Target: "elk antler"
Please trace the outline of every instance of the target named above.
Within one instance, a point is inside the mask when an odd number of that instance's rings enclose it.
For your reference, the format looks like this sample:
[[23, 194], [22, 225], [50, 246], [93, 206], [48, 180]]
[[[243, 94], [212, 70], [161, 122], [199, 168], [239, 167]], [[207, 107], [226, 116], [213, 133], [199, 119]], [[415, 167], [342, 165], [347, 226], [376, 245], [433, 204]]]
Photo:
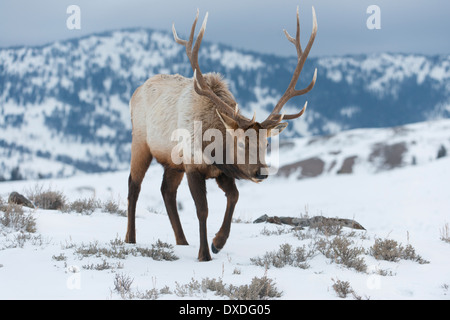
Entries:
[[186, 52], [191, 64], [192, 68], [194, 71], [194, 88], [197, 94], [208, 97], [213, 102], [219, 110], [227, 114], [237, 120], [239, 112], [237, 103], [233, 106], [231, 106], [226, 103], [216, 95], [206, 82], [200, 69], [198, 61], [198, 52], [206, 29], [206, 25], [208, 17], [208, 13], [206, 13], [203, 23], [193, 47], [192, 47], [195, 30], [199, 15], [199, 11], [197, 10], [196, 18], [192, 26], [189, 41], [183, 40], [179, 38], [173, 24], [172, 29], [174, 38], [177, 43], [186, 47]]
[[298, 57], [298, 62], [289, 86], [269, 116], [261, 125], [264, 127], [268, 127], [283, 120], [289, 120], [298, 118], [305, 112], [307, 105], [307, 101], [303, 108], [299, 113], [290, 115], [280, 114], [279, 113], [288, 100], [296, 96], [303, 95], [310, 91], [314, 87], [317, 77], [317, 67], [315, 70], [313, 78], [310, 84], [305, 88], [301, 90], [296, 90], [295, 87], [297, 83], [303, 67], [314, 41], [317, 33], [317, 22], [314, 7], [312, 7], [313, 25], [311, 36], [304, 51], [302, 51], [300, 40], [300, 28], [299, 9], [297, 6], [297, 29], [295, 38], [291, 37], [285, 29], [284, 32], [288, 40], [295, 45]]

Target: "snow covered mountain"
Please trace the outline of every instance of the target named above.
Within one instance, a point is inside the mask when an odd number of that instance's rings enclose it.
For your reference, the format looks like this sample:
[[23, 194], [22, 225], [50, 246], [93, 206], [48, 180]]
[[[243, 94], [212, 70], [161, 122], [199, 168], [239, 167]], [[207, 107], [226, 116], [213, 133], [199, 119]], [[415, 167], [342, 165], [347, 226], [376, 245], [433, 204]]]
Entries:
[[[82, 172], [101, 172], [128, 168], [130, 154], [131, 128], [128, 102], [134, 90], [149, 77], [161, 73], [193, 76], [183, 47], [175, 43], [170, 33], [144, 29], [128, 29], [98, 34], [36, 47], [0, 48], [0, 180], [28, 178], [67, 176]], [[308, 85], [316, 66], [318, 70], [318, 80], [313, 91], [306, 96], [291, 100], [286, 107], [289, 112], [302, 105], [305, 98], [309, 101], [308, 111], [301, 120], [293, 121], [284, 135], [285, 139], [335, 134], [347, 129], [400, 126], [409, 123], [450, 117], [450, 56], [429, 56], [409, 54], [387, 54], [316, 58], [309, 58], [305, 66], [298, 87]], [[257, 110], [257, 120], [265, 118], [286, 88], [296, 63], [296, 58], [286, 58], [235, 49], [225, 45], [207, 42], [206, 38], [200, 53], [200, 64], [204, 72], [214, 71], [222, 73], [227, 80], [244, 113], [250, 115]]]
[[301, 179], [322, 176], [331, 176], [351, 174], [371, 174], [409, 166], [420, 166], [446, 157], [450, 148], [450, 119], [444, 119], [388, 128], [358, 129], [344, 131], [334, 135], [319, 136], [300, 138], [285, 141], [281, 144], [279, 169], [277, 175], [283, 177], [292, 177], [296, 179]]

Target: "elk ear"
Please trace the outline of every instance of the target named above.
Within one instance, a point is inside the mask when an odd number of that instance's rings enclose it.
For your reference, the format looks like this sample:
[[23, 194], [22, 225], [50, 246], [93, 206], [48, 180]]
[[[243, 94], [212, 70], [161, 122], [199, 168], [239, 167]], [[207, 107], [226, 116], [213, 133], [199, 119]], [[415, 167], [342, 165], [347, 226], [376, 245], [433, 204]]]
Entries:
[[223, 114], [216, 109], [216, 111], [220, 119], [224, 125], [226, 129], [231, 129], [235, 130], [238, 129], [238, 125], [236, 121], [230, 117], [224, 114]]
[[269, 129], [268, 132], [268, 137], [272, 137], [277, 135], [281, 133], [288, 125], [288, 123], [286, 122], [282, 123], [279, 123], [274, 126], [274, 127]]

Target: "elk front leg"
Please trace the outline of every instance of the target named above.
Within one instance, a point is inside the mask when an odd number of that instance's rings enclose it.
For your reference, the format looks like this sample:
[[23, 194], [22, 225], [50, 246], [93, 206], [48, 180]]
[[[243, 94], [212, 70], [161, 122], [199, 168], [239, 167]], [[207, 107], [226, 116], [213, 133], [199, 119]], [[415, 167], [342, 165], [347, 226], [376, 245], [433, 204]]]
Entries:
[[223, 223], [219, 231], [216, 235], [211, 245], [211, 249], [214, 253], [218, 253], [224, 246], [229, 236], [231, 225], [232, 218], [235, 207], [239, 197], [239, 193], [235, 184], [235, 179], [223, 174], [216, 178], [216, 180], [220, 188], [224, 191], [227, 198], [227, 205]]
[[165, 170], [162, 184], [161, 189], [162, 194], [170, 221], [175, 234], [176, 242], [177, 245], [188, 245], [187, 241], [184, 234], [179, 217], [176, 200], [177, 190], [181, 181], [183, 177], [184, 173], [178, 170], [167, 167]]
[[207, 222], [208, 210], [206, 194], [206, 183], [204, 175], [196, 171], [188, 172], [187, 173], [188, 184], [195, 204], [199, 221], [200, 241], [200, 245], [198, 257], [199, 261], [210, 261], [211, 257], [207, 240]]

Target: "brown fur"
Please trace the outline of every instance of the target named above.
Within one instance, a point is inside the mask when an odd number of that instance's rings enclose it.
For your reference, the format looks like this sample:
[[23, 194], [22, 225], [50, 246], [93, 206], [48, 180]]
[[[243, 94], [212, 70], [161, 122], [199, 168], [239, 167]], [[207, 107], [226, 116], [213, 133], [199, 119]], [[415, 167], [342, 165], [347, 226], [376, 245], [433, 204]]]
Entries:
[[[128, 226], [125, 240], [129, 243], [136, 243], [135, 218], [136, 204], [140, 191], [141, 184], [147, 170], [154, 157], [165, 169], [161, 191], [167, 211], [175, 236], [177, 245], [188, 245], [183, 231], [177, 210], [176, 199], [177, 189], [185, 173], [192, 196], [196, 205], [200, 228], [200, 248], [198, 257], [201, 262], [211, 260], [206, 234], [206, 223], [208, 211], [205, 179], [215, 178], [219, 186], [225, 193], [227, 197], [227, 206], [223, 223], [212, 244], [213, 252], [217, 253], [224, 245], [229, 235], [232, 215], [238, 198], [238, 192], [233, 179], [251, 179], [258, 165], [217, 164], [209, 165], [205, 163], [197, 164], [174, 164], [171, 158], [171, 144], [157, 140], [163, 138], [167, 140], [166, 136], [156, 139], [148, 134], [153, 135], [152, 128], [160, 126], [161, 128], [170, 127], [174, 129], [185, 126], [191, 126], [194, 121], [201, 121], [203, 133], [210, 128], [217, 128], [226, 137], [226, 128], [216, 111], [216, 106], [207, 98], [196, 94], [193, 88], [192, 79], [188, 79], [178, 75], [159, 75], [149, 79], [135, 91], [130, 102], [133, 130], [131, 153], [132, 152], [129, 182], [128, 205]], [[214, 73], [204, 75], [206, 82], [218, 97], [229, 104], [234, 103], [234, 98], [222, 76]], [[239, 114], [236, 120], [249, 124], [250, 120]], [[180, 115], [176, 109], [181, 102], [183, 108]], [[179, 97], [173, 96], [173, 91], [178, 92]], [[150, 108], [161, 108], [161, 112]], [[204, 142], [204, 148], [211, 142]], [[256, 129], [255, 124], [250, 127]], [[149, 119], [149, 114], [154, 116]], [[224, 149], [226, 144], [224, 140]]]

